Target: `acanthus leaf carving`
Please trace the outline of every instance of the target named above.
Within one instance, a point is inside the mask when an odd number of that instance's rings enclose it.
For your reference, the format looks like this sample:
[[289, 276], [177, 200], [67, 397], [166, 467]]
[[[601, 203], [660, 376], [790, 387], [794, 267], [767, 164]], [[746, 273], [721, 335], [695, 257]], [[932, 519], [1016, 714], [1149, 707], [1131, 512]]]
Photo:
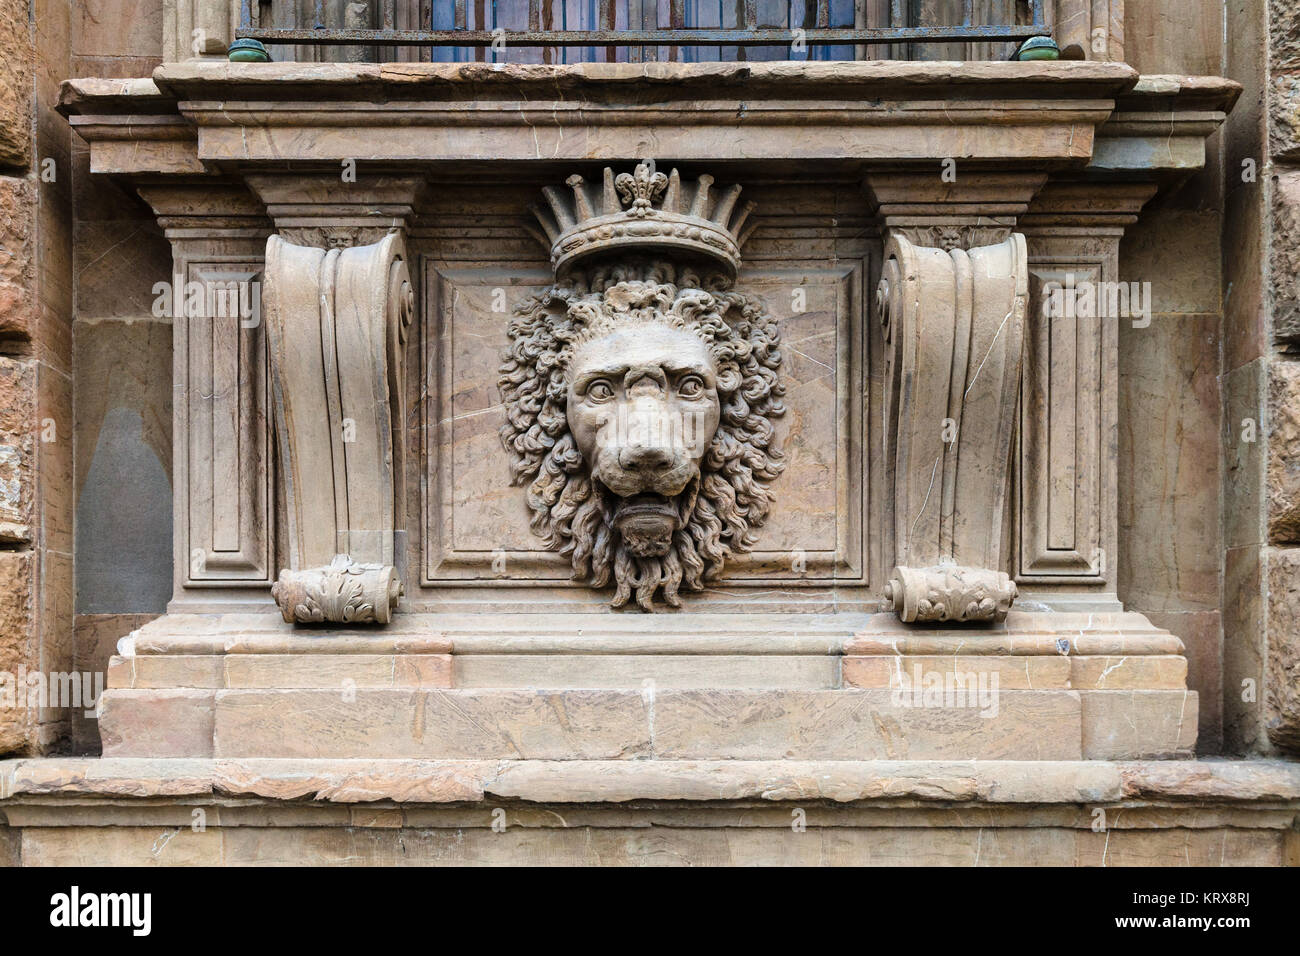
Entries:
[[999, 622], [1004, 620], [1017, 594], [1017, 586], [1005, 572], [949, 564], [926, 568], [895, 567], [884, 591], [886, 601], [904, 623]]
[[391, 619], [403, 590], [393, 566], [354, 563], [348, 555], [337, 555], [329, 566], [299, 570], [282, 569], [271, 593], [287, 623], [300, 624], [332, 623], [351, 624], [387, 624]]

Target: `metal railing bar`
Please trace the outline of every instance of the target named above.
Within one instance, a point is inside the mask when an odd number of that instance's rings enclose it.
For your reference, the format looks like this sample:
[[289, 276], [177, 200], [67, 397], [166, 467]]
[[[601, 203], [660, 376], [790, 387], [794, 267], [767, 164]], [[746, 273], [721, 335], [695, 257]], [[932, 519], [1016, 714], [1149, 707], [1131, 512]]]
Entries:
[[[549, 46], [784, 46], [794, 42], [794, 31], [777, 29], [746, 30], [709, 28], [703, 29], [560, 31], [503, 31], [506, 46], [528, 47]], [[489, 47], [494, 39], [493, 31], [477, 30], [432, 31], [240, 29], [235, 32], [238, 38], [255, 39], [268, 44], [370, 45], [383, 46], [438, 46]], [[818, 28], [806, 30], [804, 39], [810, 44], [827, 45], [888, 42], [1003, 41], [1050, 35], [1050, 31], [1040, 25], [1003, 25], [878, 28]]]

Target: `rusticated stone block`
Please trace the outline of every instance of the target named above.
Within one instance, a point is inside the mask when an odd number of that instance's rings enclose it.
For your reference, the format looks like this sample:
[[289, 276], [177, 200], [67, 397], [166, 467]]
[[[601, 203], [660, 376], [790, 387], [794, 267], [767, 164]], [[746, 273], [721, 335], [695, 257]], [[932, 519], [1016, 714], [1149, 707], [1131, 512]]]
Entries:
[[35, 429], [36, 369], [34, 363], [0, 356], [0, 545], [24, 544], [32, 540], [31, 524], [34, 494], [33, 463], [36, 442]]
[[1271, 156], [1274, 161], [1291, 163], [1300, 158], [1300, 76], [1291, 73], [1272, 76], [1269, 106], [1269, 144]]
[[27, 3], [20, 0], [4, 0], [0, 5], [0, 49], [5, 53], [0, 59], [0, 167], [24, 167], [29, 163], [31, 136], [31, 72], [33, 52]]
[[1300, 362], [1278, 361], [1270, 363], [1268, 389], [1268, 463], [1267, 467], [1268, 535], [1270, 542], [1277, 544], [1300, 543]]
[[1273, 241], [1271, 245], [1271, 267], [1274, 305], [1273, 314], [1273, 331], [1277, 343], [1291, 345], [1300, 344], [1300, 170], [1282, 169], [1275, 175], [1273, 195]]
[[[0, 674], [8, 675], [16, 682], [21, 667], [34, 667], [33, 610], [34, 559], [31, 552], [0, 552], [0, 664]], [[12, 707], [7, 700], [0, 702], [0, 755], [19, 753], [29, 750], [33, 740], [36, 714], [15, 700]]]
[[[1268, 0], [1268, 44], [1272, 65], [1275, 70], [1286, 70], [1300, 68], [1300, 2], [1296, 0]], [[1254, 4], [1246, 4], [1247, 9]]]
[[33, 291], [36, 259], [33, 248], [33, 223], [35, 207], [34, 184], [28, 179], [0, 176], [0, 338], [16, 337], [26, 339], [31, 337], [36, 306]]
[[1268, 594], [1267, 601], [1267, 649], [1264, 702], [1265, 726], [1270, 740], [1277, 748], [1293, 753], [1300, 753], [1300, 549], [1272, 550], [1268, 551], [1267, 562]]

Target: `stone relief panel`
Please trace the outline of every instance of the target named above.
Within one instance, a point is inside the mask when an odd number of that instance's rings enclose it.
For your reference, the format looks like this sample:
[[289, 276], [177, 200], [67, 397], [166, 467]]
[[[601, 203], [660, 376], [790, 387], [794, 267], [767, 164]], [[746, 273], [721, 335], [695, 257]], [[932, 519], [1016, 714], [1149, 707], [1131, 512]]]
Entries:
[[[772, 268], [767, 261], [742, 269], [734, 287], [751, 308], [762, 308], [779, 330], [784, 414], [764, 416], [771, 433], [767, 448], [781, 452], [783, 474], [765, 484], [776, 501], [766, 507], [765, 520], [738, 531], [751, 536], [750, 551], [726, 555], [715, 583], [724, 587], [865, 585], [865, 513], [866, 509], [864, 327], [860, 314], [867, 262], [863, 259], [830, 260], [803, 268]], [[515, 303], [530, 300], [558, 314], [583, 295], [557, 296], [549, 308], [543, 302], [554, 281], [548, 271], [506, 263], [484, 265], [485, 253], [474, 266], [428, 261], [425, 273], [425, 437], [429, 445], [422, 585], [436, 587], [449, 585], [591, 587], [591, 563], [576, 582], [572, 557], [553, 550], [531, 529], [534, 522], [545, 532], [550, 508], [529, 509], [529, 487], [512, 486], [512, 462], [498, 436], [507, 411], [494, 384]], [[606, 304], [611, 282], [600, 291], [601, 308], [636, 310], [628, 283]], [[645, 293], [653, 277], [648, 273], [628, 280]], [[567, 420], [562, 427], [576, 456], [582, 455]], [[607, 588], [613, 597], [619, 592], [611, 565]], [[681, 294], [673, 294], [664, 304], [669, 314]], [[611, 317], [597, 313], [592, 324], [604, 324]]]
[[680, 607], [679, 588], [697, 591], [720, 576], [728, 556], [750, 550], [776, 499], [770, 488], [785, 469], [784, 453], [774, 445], [776, 419], [785, 416], [779, 329], [757, 300], [731, 290], [726, 280], [660, 261], [622, 262], [568, 280], [518, 305], [509, 329], [511, 344], [499, 381], [507, 418], [499, 433], [511, 457], [513, 483], [526, 486], [533, 533], [571, 561], [573, 576], [596, 587], [617, 586], [612, 605], [621, 608], [634, 593], [639, 607], [652, 611], [657, 590], [670, 606]]

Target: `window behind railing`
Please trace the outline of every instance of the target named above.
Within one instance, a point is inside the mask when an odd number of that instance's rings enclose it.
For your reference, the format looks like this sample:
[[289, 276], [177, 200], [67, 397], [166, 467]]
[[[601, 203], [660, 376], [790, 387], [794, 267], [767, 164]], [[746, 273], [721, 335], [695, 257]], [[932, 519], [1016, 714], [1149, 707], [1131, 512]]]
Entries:
[[714, 61], [897, 59], [1006, 59], [1025, 37], [1047, 33], [1042, 0], [242, 0], [239, 36], [263, 40], [276, 60], [307, 60], [550, 63], [660, 61], [697, 62]]

